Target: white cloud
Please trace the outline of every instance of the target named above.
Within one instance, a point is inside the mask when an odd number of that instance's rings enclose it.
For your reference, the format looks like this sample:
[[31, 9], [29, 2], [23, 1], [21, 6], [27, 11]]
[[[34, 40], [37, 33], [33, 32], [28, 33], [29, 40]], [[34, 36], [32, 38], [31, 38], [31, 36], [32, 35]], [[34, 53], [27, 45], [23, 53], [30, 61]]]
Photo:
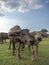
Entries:
[[36, 4], [33, 8], [34, 9], [39, 9], [43, 7], [44, 7], [44, 6], [40, 4]]
[[[0, 0], [0, 6], [1, 4], [0, 9], [6, 10], [11, 12], [12, 11], [18, 11], [23, 13], [27, 11], [30, 11], [32, 9], [39, 9], [45, 6], [43, 4], [38, 2], [38, 0]], [[45, 0], [45, 1], [46, 1], [47, 0]]]
[[0, 26], [2, 26], [2, 23], [3, 25], [7, 23], [7, 19], [4, 17], [0, 17]]
[[46, 3], [49, 3], [49, 0], [46, 0]]
[[0, 17], [0, 32], [9, 32], [9, 29], [16, 25], [20, 25], [21, 24], [17, 19], [5, 17]]
[[0, 17], [3, 16], [4, 16], [4, 14], [0, 12]]
[[3, 13], [2, 10], [2, 3], [0, 1], [0, 17], [5, 15]]

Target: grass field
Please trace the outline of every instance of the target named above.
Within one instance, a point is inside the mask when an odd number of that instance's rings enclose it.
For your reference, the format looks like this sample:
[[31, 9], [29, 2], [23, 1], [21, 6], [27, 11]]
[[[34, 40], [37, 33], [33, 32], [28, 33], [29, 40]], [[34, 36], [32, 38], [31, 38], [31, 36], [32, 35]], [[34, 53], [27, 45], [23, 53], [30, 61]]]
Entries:
[[10, 51], [8, 48], [9, 44], [9, 40], [7, 40], [7, 43], [1, 44], [0, 45], [0, 65], [49, 65], [49, 39], [48, 38], [44, 38], [42, 42], [40, 42], [39, 47], [39, 51], [38, 49], [39, 53], [38, 51], [38, 57], [37, 61], [32, 62], [31, 60], [31, 56], [28, 56], [28, 47], [26, 45], [26, 49], [25, 47], [24, 51], [21, 51], [21, 56], [24, 58], [20, 60], [19, 60], [17, 56], [17, 49], [15, 52], [16, 56], [12, 56], [12, 48]]

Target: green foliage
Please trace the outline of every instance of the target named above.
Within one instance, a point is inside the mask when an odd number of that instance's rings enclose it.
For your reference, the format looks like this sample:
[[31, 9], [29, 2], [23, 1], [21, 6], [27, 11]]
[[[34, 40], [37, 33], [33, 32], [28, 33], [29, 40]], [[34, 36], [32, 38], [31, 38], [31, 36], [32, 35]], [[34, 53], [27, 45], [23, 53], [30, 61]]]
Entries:
[[45, 33], [49, 31], [46, 29], [42, 29], [41, 32], [45, 32]]
[[39, 50], [38, 57], [37, 61], [32, 62], [31, 58], [31, 54], [29, 57], [28, 52], [28, 48], [26, 44], [26, 49], [25, 47], [24, 51], [21, 51], [21, 56], [24, 57], [20, 60], [18, 59], [17, 54], [17, 50], [15, 50], [15, 52], [16, 56], [12, 56], [12, 48], [10, 51], [8, 48], [9, 44], [9, 40], [6, 42], [8, 43], [0, 44], [0, 65], [49, 65], [49, 39], [48, 38], [44, 38], [42, 42], [41, 41], [39, 45], [39, 49], [38, 52]]
[[43, 38], [44, 37], [48, 37], [48, 33], [47, 35], [48, 30], [46, 29], [42, 29], [41, 31], [42, 33]]

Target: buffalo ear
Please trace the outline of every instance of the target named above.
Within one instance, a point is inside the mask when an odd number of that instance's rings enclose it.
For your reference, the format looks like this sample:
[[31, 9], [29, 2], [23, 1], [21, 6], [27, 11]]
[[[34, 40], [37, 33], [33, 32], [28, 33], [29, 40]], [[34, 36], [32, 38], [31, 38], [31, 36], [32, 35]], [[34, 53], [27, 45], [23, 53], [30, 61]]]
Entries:
[[27, 29], [22, 29], [21, 32], [29, 32], [31, 30]]
[[21, 32], [21, 31], [17, 32], [16, 32], [19, 36]]

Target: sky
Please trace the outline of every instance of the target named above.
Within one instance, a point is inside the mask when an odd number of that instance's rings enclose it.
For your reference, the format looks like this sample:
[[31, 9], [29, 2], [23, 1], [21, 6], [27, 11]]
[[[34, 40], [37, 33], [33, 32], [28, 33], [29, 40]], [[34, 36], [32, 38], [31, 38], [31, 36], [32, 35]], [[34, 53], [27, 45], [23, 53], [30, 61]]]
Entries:
[[0, 0], [0, 32], [9, 32], [10, 28], [15, 27], [13, 26], [18, 25], [23, 29], [24, 28], [25, 29], [26, 28], [30, 30], [31, 31], [38, 31], [42, 29], [47, 29], [49, 32], [49, 0]]

